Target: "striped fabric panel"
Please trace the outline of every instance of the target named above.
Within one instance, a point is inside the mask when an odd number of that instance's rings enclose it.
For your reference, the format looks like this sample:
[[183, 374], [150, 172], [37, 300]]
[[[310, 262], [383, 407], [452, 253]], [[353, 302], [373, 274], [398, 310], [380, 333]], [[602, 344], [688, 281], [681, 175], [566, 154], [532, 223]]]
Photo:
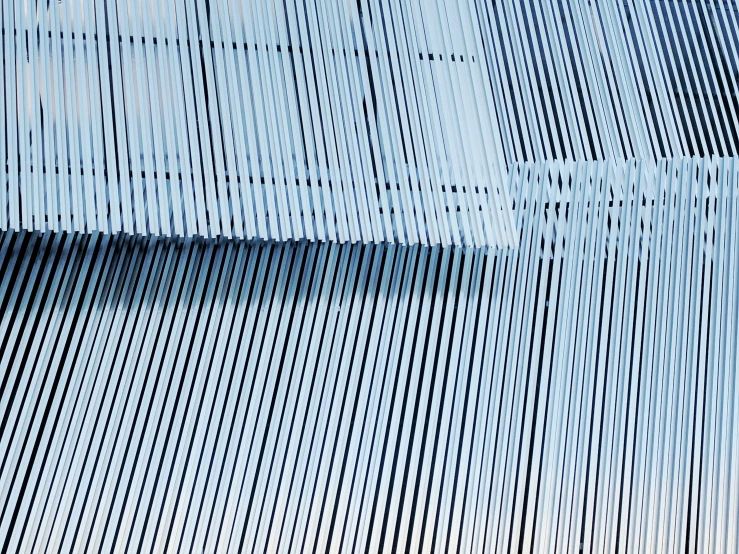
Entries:
[[227, 0], [140, 0], [39, 2], [32, 0], [5, 0], [1, 4], [3, 69], [0, 151], [0, 229], [69, 231], [283, 240], [514, 247], [515, 231], [505, 182], [506, 168], [475, 1], [369, 0], [365, 2], [275, 2]]
[[484, 14], [482, 38], [493, 84], [495, 102], [499, 114], [507, 163], [544, 160], [655, 159], [685, 156], [734, 156], [739, 154], [739, 106], [736, 99], [739, 65], [739, 15], [736, 2], [724, 0], [616, 0], [594, 1], [570, 0], [502, 0], [479, 3]]
[[739, 422], [738, 335], [739, 167], [734, 159], [695, 159], [660, 162], [531, 163], [513, 167], [510, 185], [521, 247], [508, 251], [299, 243], [252, 245], [242, 242], [58, 233], [3, 233], [0, 237], [0, 503], [0, 531], [4, 551], [64, 552], [183, 551], [325, 552], [438, 551], [736, 552], [739, 500]]

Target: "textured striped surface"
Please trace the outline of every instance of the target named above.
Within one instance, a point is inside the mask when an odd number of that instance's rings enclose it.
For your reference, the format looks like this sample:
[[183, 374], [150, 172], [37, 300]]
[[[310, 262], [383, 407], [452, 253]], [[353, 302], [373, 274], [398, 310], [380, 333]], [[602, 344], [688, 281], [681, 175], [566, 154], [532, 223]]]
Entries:
[[506, 169], [475, 1], [371, 0], [363, 3], [326, 1], [273, 3], [253, 0], [67, 1], [3, 0], [1, 7], [4, 67], [0, 117], [0, 229], [120, 232], [171, 236], [238, 237], [280, 240], [294, 239], [513, 247], [515, 235], [505, 183]]
[[733, 159], [682, 159], [659, 163], [525, 164], [510, 172], [520, 248], [502, 252], [391, 246], [291, 244], [273, 245], [93, 235], [7, 233], [0, 235], [0, 361], [3, 379], [0, 391], [0, 536], [10, 552], [213, 551], [345, 551], [578, 552], [736, 552], [739, 507], [739, 429], [738, 334], [739, 170]]
[[736, 83], [739, 78], [739, 16], [734, 1], [371, 0], [269, 3], [249, 0], [70, 1], [1, 0], [3, 81], [0, 91], [0, 229], [0, 259], [0, 552], [618, 552], [739, 552], [739, 304], [739, 173]]
[[485, 23], [483, 36], [508, 163], [562, 159], [582, 160], [627, 158], [654, 159], [693, 155], [739, 155], [737, 84], [739, 80], [739, 14], [734, 0], [598, 0], [501, 0], [479, 4]]
[[515, 162], [551, 160], [658, 159], [685, 156], [738, 155], [739, 26], [736, 4], [725, 0], [527, 1], [368, 0], [364, 2], [288, 2], [169, 0], [153, 4], [137, 0], [113, 2], [6, 0], [1, 4], [4, 88], [0, 100], [0, 229], [125, 232], [154, 235], [411, 243], [503, 247], [516, 245], [505, 174]]

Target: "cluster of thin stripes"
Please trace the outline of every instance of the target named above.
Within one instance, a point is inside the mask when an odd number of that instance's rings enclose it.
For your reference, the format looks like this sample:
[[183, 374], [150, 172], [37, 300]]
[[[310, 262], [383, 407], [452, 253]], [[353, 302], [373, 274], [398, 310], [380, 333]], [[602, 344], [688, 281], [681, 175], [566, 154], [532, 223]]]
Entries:
[[384, 246], [203, 244], [105, 235], [2, 234], [3, 272], [0, 295], [2, 305], [0, 471], [0, 530], [3, 552], [219, 551], [297, 552], [435, 548], [470, 540], [485, 520], [475, 515], [485, 463], [479, 445], [487, 408], [472, 409], [491, 388], [482, 357], [490, 355], [485, 311], [490, 300], [492, 268], [484, 256], [459, 249]]
[[479, 5], [485, 14], [484, 40], [497, 110], [501, 115], [501, 129], [507, 163], [537, 160], [651, 159], [693, 155], [733, 156], [739, 154], [739, 144], [736, 97], [739, 62], [739, 28], [735, 3], [722, 0], [694, 0], [679, 2], [660, 0], [591, 1], [573, 0], [503, 0]]
[[493, 536], [487, 551], [562, 552], [730, 552], [739, 548], [736, 523], [739, 513], [739, 468], [733, 461], [739, 453], [739, 375], [739, 315], [739, 159], [691, 159], [650, 162], [524, 163], [511, 173], [522, 234], [520, 249], [507, 256], [503, 294], [511, 304], [497, 317], [500, 346], [508, 355], [496, 369], [500, 391], [490, 415], [498, 427], [490, 461], [494, 477], [491, 491]]
[[[386, 0], [278, 3], [190, 0], [58, 3], [18, 0], [1, 3], [4, 86], [0, 90], [0, 227], [38, 232], [0, 233], [0, 552], [232, 552], [736, 552], [739, 548], [739, 307], [739, 159], [737, 155], [737, 17], [733, 4], [719, 1]], [[416, 245], [518, 246], [515, 250], [421, 247]], [[225, 240], [234, 237], [308, 241], [258, 244]], [[415, 246], [340, 244], [335, 242], [396, 242]]]
[[148, 2], [137, 0], [66, 2], [19, 0], [2, 2], [3, 85], [0, 89], [0, 228], [15, 229], [240, 238], [512, 247], [516, 236], [505, 186], [506, 168], [474, 1], [369, 0], [365, 2], [290, 2], [175, 0]]
[[511, 172], [521, 247], [503, 252], [412, 247], [308, 244], [256, 245], [88, 235], [5, 233], [0, 238], [0, 365], [3, 377], [0, 389], [0, 536], [8, 552], [228, 551], [283, 552], [451, 551], [474, 552], [634, 552], [737, 551], [739, 506], [739, 410], [739, 297], [739, 168], [733, 159], [683, 159], [666, 162], [523, 164]]

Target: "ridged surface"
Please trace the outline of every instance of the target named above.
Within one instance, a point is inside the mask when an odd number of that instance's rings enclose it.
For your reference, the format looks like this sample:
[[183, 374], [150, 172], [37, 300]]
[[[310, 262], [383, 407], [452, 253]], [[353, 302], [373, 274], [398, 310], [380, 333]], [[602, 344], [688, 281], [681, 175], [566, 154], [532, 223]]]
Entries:
[[684, 159], [659, 163], [526, 164], [513, 168], [511, 182], [521, 246], [512, 251], [303, 244], [267, 245], [94, 235], [5, 233], [0, 236], [0, 361], [3, 379], [0, 391], [0, 537], [9, 552], [136, 551], [375, 552], [379, 551], [542, 552], [732, 552], [737, 550], [739, 425], [738, 339], [739, 169], [733, 159]]
[[0, 443], [0, 552], [621, 552], [739, 552], [739, 177], [737, 101], [739, 29], [734, 1], [371, 0], [358, 2], [202, 0], [51, 2], [1, 0], [3, 62], [0, 104]]
[[251, 0], [67, 1], [2, 0], [4, 68], [0, 116], [0, 229], [120, 232], [172, 236], [233, 237], [278, 240], [294, 239], [513, 247], [515, 235], [505, 183], [506, 168], [474, 1], [372, 0], [363, 4], [331, 1], [275, 3]]
[[737, 88], [739, 63], [739, 17], [736, 2], [723, 0], [598, 0], [499, 0], [479, 3], [485, 47], [508, 165], [522, 161], [617, 159], [655, 159], [694, 155], [736, 156], [739, 152]]

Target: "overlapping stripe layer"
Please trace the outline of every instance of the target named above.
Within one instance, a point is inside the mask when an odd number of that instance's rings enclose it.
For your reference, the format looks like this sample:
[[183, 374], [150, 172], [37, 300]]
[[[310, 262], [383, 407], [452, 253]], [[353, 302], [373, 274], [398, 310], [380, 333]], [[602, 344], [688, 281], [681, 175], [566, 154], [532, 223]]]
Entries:
[[368, 2], [283, 2], [205, 0], [41, 2], [18, 0], [2, 2], [3, 85], [0, 95], [0, 228], [186, 236], [381, 242], [508, 247], [516, 242], [505, 183], [506, 168], [475, 1], [372, 0]]
[[734, 159], [688, 159], [659, 163], [525, 164], [511, 172], [521, 248], [503, 252], [415, 247], [299, 244], [268, 245], [79, 234], [4, 233], [1, 239], [0, 525], [4, 552], [207, 551], [306, 552], [449, 551], [477, 552], [536, 551], [651, 552], [736, 551], [739, 506], [739, 403], [738, 399], [739, 171]]

